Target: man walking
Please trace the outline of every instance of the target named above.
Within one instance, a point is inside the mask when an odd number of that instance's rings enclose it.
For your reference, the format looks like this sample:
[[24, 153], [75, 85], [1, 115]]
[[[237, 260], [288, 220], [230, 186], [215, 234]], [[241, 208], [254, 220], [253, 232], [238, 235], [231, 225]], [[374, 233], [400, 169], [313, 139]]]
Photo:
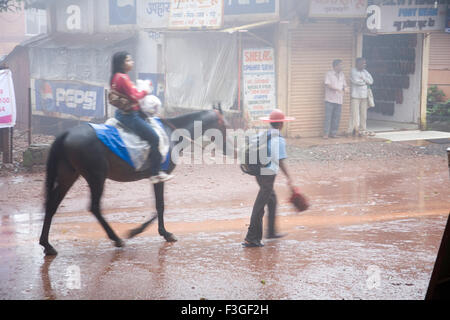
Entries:
[[268, 227], [267, 238], [279, 238], [284, 236], [284, 234], [277, 234], [275, 228], [275, 217], [277, 202], [277, 198], [274, 189], [274, 184], [276, 176], [280, 168], [286, 176], [290, 188], [293, 189], [292, 180], [287, 170], [285, 160], [287, 157], [285, 140], [280, 134], [280, 130], [282, 129], [284, 122], [293, 120], [295, 119], [286, 117], [280, 109], [273, 110], [268, 118], [260, 118], [266, 122], [270, 122], [271, 127], [266, 135], [271, 137], [267, 144], [268, 149], [267, 153], [269, 156], [270, 162], [268, 166], [261, 168], [261, 174], [255, 177], [260, 188], [253, 207], [249, 228], [243, 244], [244, 247], [261, 247], [265, 245], [262, 243], [263, 223], [263, 218], [266, 204], [268, 208]]
[[368, 106], [368, 85], [373, 85], [373, 79], [369, 72], [366, 69], [366, 60], [360, 57], [356, 59], [356, 67], [352, 68], [351, 77], [352, 90], [351, 93], [351, 111], [348, 134], [358, 135], [360, 137], [366, 133], [367, 112]]
[[333, 70], [327, 72], [325, 76], [325, 106], [324, 139], [332, 138], [336, 138], [337, 133], [339, 126], [344, 94], [347, 90], [347, 85], [343, 71], [342, 73], [343, 63], [341, 59], [337, 59], [332, 62]]

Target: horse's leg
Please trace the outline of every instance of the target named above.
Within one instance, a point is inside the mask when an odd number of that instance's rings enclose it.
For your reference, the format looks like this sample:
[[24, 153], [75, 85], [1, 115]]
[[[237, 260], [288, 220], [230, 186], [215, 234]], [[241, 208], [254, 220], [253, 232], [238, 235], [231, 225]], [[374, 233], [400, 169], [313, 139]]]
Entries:
[[153, 215], [148, 221], [144, 222], [141, 226], [133, 229], [129, 231], [128, 236], [129, 240], [130, 239], [137, 235], [141, 233], [151, 224], [157, 219], [157, 214]]
[[103, 191], [106, 178], [106, 174], [104, 174], [100, 171], [96, 171], [95, 174], [93, 171], [86, 179], [91, 191], [91, 211], [97, 219], [104, 229], [110, 239], [114, 242], [116, 247], [123, 247], [124, 245], [123, 241], [118, 237], [103, 217], [101, 213], [100, 206], [100, 202]]
[[174, 242], [178, 239], [171, 233], [166, 230], [164, 226], [164, 205], [165, 207], [164, 200], [164, 183], [156, 183], [158, 184], [154, 184], [154, 189], [156, 206], [158, 217], [158, 231], [160, 235], [164, 237], [166, 241], [170, 242]]
[[57, 186], [49, 193], [48, 198], [46, 202], [45, 215], [43, 227], [41, 234], [39, 243], [44, 247], [44, 255], [57, 255], [57, 251], [50, 245], [48, 240], [50, 227], [51, 225], [52, 219], [58, 207], [73, 184], [77, 180], [79, 176], [73, 169], [65, 168], [61, 166], [59, 174], [57, 180]]

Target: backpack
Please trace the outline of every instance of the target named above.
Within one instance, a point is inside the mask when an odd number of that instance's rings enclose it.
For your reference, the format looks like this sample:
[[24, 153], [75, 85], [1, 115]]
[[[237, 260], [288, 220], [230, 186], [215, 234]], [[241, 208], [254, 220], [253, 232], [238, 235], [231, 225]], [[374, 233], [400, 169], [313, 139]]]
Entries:
[[[255, 136], [253, 141], [249, 141], [250, 139], [246, 136], [245, 147], [243, 153], [243, 158], [240, 165], [241, 170], [245, 173], [253, 176], [257, 176], [261, 175], [261, 168], [265, 168], [270, 165], [270, 161], [265, 164], [263, 164], [260, 158], [261, 153], [265, 154], [269, 157], [268, 152], [263, 153], [267, 148], [271, 140], [271, 136], [270, 132], [263, 133], [265, 134]], [[256, 154], [256, 163], [250, 163], [250, 154]]]

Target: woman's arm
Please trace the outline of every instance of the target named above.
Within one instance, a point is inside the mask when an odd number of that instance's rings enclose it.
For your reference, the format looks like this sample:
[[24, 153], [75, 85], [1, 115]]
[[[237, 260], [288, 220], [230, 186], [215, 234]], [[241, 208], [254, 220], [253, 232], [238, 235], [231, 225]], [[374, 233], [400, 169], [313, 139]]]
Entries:
[[117, 80], [117, 88], [121, 93], [125, 94], [133, 100], [137, 102], [138, 101], [144, 98], [148, 93], [147, 91], [143, 90], [138, 90], [128, 76], [129, 75], [121, 75]]

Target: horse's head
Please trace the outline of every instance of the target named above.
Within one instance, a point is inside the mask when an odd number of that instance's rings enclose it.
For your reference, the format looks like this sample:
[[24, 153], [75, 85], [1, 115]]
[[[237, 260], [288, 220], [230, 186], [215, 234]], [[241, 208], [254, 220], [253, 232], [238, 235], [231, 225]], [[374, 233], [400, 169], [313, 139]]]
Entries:
[[200, 135], [209, 137], [214, 143], [216, 147], [216, 150], [220, 150], [225, 155], [234, 157], [236, 154], [234, 147], [233, 141], [227, 138], [227, 131], [230, 127], [225, 118], [220, 103], [216, 106], [213, 106], [213, 110], [207, 110], [185, 114], [171, 119], [166, 119], [173, 132], [176, 129], [181, 129], [185, 132], [179, 131], [179, 136], [188, 137], [192, 140], [196, 140]]
[[[221, 146], [219, 146], [225, 156], [226, 155], [231, 156], [235, 158], [237, 154], [237, 151], [234, 146], [233, 140], [229, 137], [227, 137], [227, 129], [230, 129], [231, 127], [227, 122], [223, 114], [223, 112], [220, 101], [217, 106], [213, 105], [213, 110], [216, 115], [216, 120], [215, 127], [221, 134], [222, 139], [221, 140]], [[215, 140], [216, 145], [219, 142]]]

